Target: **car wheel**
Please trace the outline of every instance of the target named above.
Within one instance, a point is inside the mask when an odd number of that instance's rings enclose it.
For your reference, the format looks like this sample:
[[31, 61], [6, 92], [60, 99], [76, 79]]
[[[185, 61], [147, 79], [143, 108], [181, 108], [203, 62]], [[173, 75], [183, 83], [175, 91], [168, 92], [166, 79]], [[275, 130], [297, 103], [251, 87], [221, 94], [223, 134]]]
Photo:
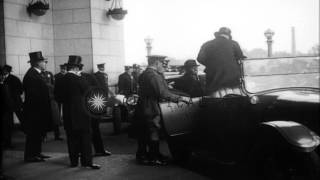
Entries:
[[185, 143], [186, 139], [185, 137], [175, 136], [177, 137], [169, 137], [167, 141], [170, 152], [173, 158], [174, 162], [180, 165], [187, 165], [187, 164], [189, 161], [191, 153], [187, 145], [187, 143]]
[[121, 114], [121, 110], [120, 106], [115, 106], [113, 109], [113, 126], [114, 132], [115, 134], [119, 134], [121, 131], [122, 118]]
[[259, 179], [272, 180], [292, 179], [295, 180], [305, 180], [303, 179], [313, 180], [320, 179], [319, 174], [320, 167], [319, 164], [319, 159], [318, 155], [314, 152], [306, 153], [296, 153], [284, 152], [286, 153], [274, 154], [270, 154], [264, 157], [258, 166], [257, 175]]

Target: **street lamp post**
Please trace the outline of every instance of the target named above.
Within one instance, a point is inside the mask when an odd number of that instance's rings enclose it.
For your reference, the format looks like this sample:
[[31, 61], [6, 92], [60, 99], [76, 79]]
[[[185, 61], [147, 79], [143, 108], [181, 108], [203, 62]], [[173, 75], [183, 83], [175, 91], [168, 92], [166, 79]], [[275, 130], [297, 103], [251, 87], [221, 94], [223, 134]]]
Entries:
[[147, 56], [150, 56], [151, 55], [152, 45], [153, 39], [152, 38], [148, 36], [148, 38], [147, 36], [144, 40], [146, 44], [147, 54]]
[[268, 57], [271, 57], [272, 55], [272, 45], [273, 41], [272, 38], [274, 34], [274, 31], [270, 30], [272, 29], [267, 29], [264, 33], [264, 34], [267, 39], [267, 42], [266, 40], [268, 47]]

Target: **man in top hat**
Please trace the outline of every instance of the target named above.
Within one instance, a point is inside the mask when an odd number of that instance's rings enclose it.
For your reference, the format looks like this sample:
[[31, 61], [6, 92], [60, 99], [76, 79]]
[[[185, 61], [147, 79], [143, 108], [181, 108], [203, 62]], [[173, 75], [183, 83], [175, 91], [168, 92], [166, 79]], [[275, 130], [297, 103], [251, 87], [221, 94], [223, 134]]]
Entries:
[[235, 50], [235, 45], [231, 38], [231, 30], [225, 27], [221, 27], [216, 34], [216, 38], [207, 42], [203, 44], [200, 50], [197, 58], [198, 62], [202, 64], [206, 67], [205, 71], [206, 75], [206, 94], [213, 97], [222, 97], [221, 94], [225, 95], [227, 91], [236, 94], [241, 94], [239, 87], [240, 85], [240, 67], [237, 61], [239, 58], [239, 56]]
[[109, 91], [108, 84], [108, 75], [109, 74], [105, 73], [105, 63], [100, 63], [102, 64], [97, 64], [98, 71], [95, 73], [94, 74], [98, 82], [99, 86], [100, 87], [106, 90], [108, 96]]
[[3, 84], [7, 86], [10, 94], [9, 98], [10, 98], [12, 103], [12, 107], [10, 112], [8, 112], [8, 116], [4, 119], [5, 124], [4, 135], [4, 148], [8, 148], [12, 147], [11, 140], [11, 136], [13, 128], [14, 122], [13, 116], [13, 112], [16, 114], [21, 124], [22, 124], [23, 120], [22, 111], [22, 101], [21, 96], [23, 92], [23, 87], [21, 82], [19, 78], [11, 74], [12, 70], [12, 67], [8, 65], [4, 65], [1, 72]]
[[186, 61], [185, 62], [183, 67], [185, 72], [184, 75], [176, 80], [173, 87], [176, 89], [186, 93], [192, 97], [199, 97], [204, 95], [204, 82], [198, 75], [198, 66], [199, 66], [196, 62], [196, 60], [190, 59]]
[[[92, 142], [94, 149], [95, 152], [94, 156], [110, 156], [112, 153], [109, 151], [105, 149], [103, 141], [101, 136], [100, 127], [100, 119], [98, 118], [91, 118], [92, 137]], [[99, 87], [99, 84], [95, 76], [95, 75], [87, 73], [82, 71], [83, 67], [83, 65], [81, 65], [80, 68], [79, 67], [81, 77], [88, 83], [90, 88]]]
[[29, 61], [31, 66], [25, 75], [23, 79], [23, 85], [25, 93], [25, 99], [23, 107], [24, 119], [23, 125], [26, 136], [25, 150], [24, 157], [25, 162], [42, 162], [45, 158], [49, 158], [41, 153], [41, 148], [42, 138], [46, 132], [49, 128], [51, 120], [51, 111], [49, 90], [43, 77], [40, 73], [45, 70], [46, 59], [42, 55], [42, 51], [28, 53], [31, 61]]
[[62, 103], [63, 107], [64, 117], [64, 127], [66, 131], [68, 148], [70, 161], [71, 163], [70, 167], [77, 167], [79, 163], [79, 156], [80, 158], [81, 166], [93, 169], [100, 169], [100, 165], [93, 164], [92, 160], [91, 137], [91, 120], [89, 115], [85, 111], [85, 92], [89, 90], [89, 85], [85, 79], [80, 75], [79, 70], [82, 65], [80, 56], [71, 55], [68, 60], [67, 67], [67, 71], [68, 71], [60, 81], [56, 83], [55, 92], [54, 90], [55, 97], [58, 102]]
[[148, 56], [148, 66], [146, 70], [140, 75], [139, 80], [139, 99], [137, 104], [135, 117], [132, 125], [133, 129], [132, 136], [137, 138], [138, 142], [138, 148], [136, 154], [136, 159], [138, 163], [152, 165], [167, 165], [167, 158], [160, 153], [159, 148], [159, 144], [161, 131], [162, 127], [161, 124], [159, 101], [163, 99], [176, 102], [181, 101], [187, 102], [189, 99], [185, 97], [181, 97], [177, 95], [173, 94], [169, 91], [168, 86], [164, 78], [163, 73], [165, 69], [165, 60], [166, 56], [154, 56]]

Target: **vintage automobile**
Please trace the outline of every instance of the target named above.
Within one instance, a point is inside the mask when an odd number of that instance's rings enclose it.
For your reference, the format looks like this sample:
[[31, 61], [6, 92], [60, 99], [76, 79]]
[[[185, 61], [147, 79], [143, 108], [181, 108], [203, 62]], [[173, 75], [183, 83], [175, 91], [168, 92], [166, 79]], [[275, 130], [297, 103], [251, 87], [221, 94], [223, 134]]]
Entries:
[[319, 179], [319, 146], [320, 140], [318, 134], [320, 134], [319, 105], [319, 96], [320, 92], [319, 85], [319, 57], [289, 57], [286, 58], [248, 59], [240, 62], [242, 72], [241, 85], [242, 95], [227, 94], [220, 98], [206, 97], [200, 97], [192, 98], [190, 104], [166, 102], [160, 103], [164, 128], [168, 137], [168, 143], [170, 151], [175, 161], [181, 164], [195, 163], [197, 158], [207, 162], [206, 166], [224, 167], [228, 174], [237, 174], [233, 178], [243, 179], [239, 175], [254, 179]]

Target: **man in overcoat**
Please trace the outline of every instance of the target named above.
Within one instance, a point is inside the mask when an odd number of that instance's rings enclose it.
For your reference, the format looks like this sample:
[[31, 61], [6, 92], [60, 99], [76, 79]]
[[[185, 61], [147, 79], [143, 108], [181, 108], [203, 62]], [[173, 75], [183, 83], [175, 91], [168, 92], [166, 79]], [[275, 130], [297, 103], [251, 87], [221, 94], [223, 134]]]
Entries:
[[31, 66], [25, 75], [23, 79], [23, 85], [25, 93], [25, 99], [23, 107], [24, 121], [24, 130], [26, 134], [26, 138], [24, 158], [25, 162], [42, 162], [45, 158], [49, 158], [41, 153], [41, 148], [42, 138], [50, 127], [51, 117], [51, 111], [49, 90], [44, 79], [40, 73], [45, 69], [46, 59], [42, 55], [42, 51], [29, 53]]
[[136, 93], [138, 92], [139, 85], [138, 84], [138, 80], [141, 73], [141, 69], [140, 65], [136, 64], [133, 64], [132, 68], [133, 67], [132, 77], [133, 75], [133, 92]]
[[167, 163], [166, 158], [160, 153], [159, 148], [160, 135], [162, 127], [161, 124], [161, 116], [160, 111], [159, 102], [164, 99], [170, 101], [176, 102], [181, 101], [187, 102], [188, 101], [186, 97], [181, 97], [177, 95], [171, 93], [168, 88], [167, 84], [164, 78], [163, 73], [165, 69], [165, 56], [157, 56], [153, 55], [148, 57], [148, 66], [146, 70], [140, 75], [139, 80], [139, 98], [136, 109], [136, 116], [133, 123], [134, 133], [138, 141], [138, 148], [136, 154], [136, 158], [138, 162], [142, 164], [157, 165], [166, 165]]
[[4, 65], [2, 69], [3, 82], [8, 88], [10, 95], [11, 96], [7, 98], [10, 98], [12, 102], [12, 109], [7, 113], [8, 115], [4, 120], [6, 128], [5, 127], [4, 146], [5, 148], [9, 148], [12, 147], [11, 139], [14, 122], [13, 116], [13, 112], [16, 114], [21, 124], [22, 124], [23, 120], [22, 109], [22, 100], [21, 96], [23, 92], [23, 88], [22, 83], [19, 78], [11, 74], [12, 70], [12, 67], [8, 65]]
[[[100, 120], [101, 119], [92, 117], [91, 119], [92, 137], [92, 142], [94, 149], [95, 153], [94, 156], [110, 156], [111, 154], [111, 152], [105, 149], [103, 141], [101, 136], [100, 127]], [[91, 88], [99, 87], [99, 84], [95, 76], [95, 75], [87, 73], [82, 71], [83, 66], [81, 66], [80, 68], [81, 74], [80, 72], [81, 77], [85, 79], [89, 85], [90, 89]]]
[[85, 79], [80, 76], [79, 69], [82, 65], [80, 56], [71, 55], [68, 60], [67, 67], [68, 72], [60, 81], [56, 83], [54, 94], [57, 101], [62, 103], [63, 107], [64, 117], [64, 127], [66, 132], [69, 156], [71, 164], [70, 167], [77, 167], [79, 163], [79, 157], [80, 157], [81, 166], [94, 169], [100, 169], [100, 165], [93, 164], [92, 160], [91, 137], [91, 121], [90, 116], [86, 113], [85, 106], [85, 93], [89, 90], [89, 85]]
[[133, 94], [133, 84], [132, 67], [130, 66], [125, 66], [125, 72], [119, 75], [118, 82], [118, 89], [119, 94], [121, 94], [127, 97]]
[[238, 45], [231, 40], [231, 30], [225, 27], [221, 27], [216, 35], [216, 38], [207, 42], [203, 44], [198, 54], [197, 61], [202, 64], [206, 67], [205, 71], [206, 75], [206, 94], [215, 96], [216, 92], [218, 92], [228, 87], [231, 91], [236, 90], [232, 93], [240, 93], [239, 89], [240, 83], [240, 67], [237, 61], [239, 58], [241, 50]]
[[185, 62], [183, 67], [185, 71], [184, 75], [176, 80], [173, 87], [176, 89], [188, 94], [189, 96], [194, 97], [199, 97], [204, 95], [204, 84], [205, 86], [204, 80], [199, 77], [198, 74], [198, 65], [195, 60], [191, 59], [190, 59]]
[[94, 74], [98, 82], [99, 87], [100, 87], [106, 90], [107, 95], [107, 97], [109, 92], [108, 83], [108, 75], [109, 74], [105, 73], [105, 63], [102, 63], [97, 65], [98, 71], [95, 73]]

